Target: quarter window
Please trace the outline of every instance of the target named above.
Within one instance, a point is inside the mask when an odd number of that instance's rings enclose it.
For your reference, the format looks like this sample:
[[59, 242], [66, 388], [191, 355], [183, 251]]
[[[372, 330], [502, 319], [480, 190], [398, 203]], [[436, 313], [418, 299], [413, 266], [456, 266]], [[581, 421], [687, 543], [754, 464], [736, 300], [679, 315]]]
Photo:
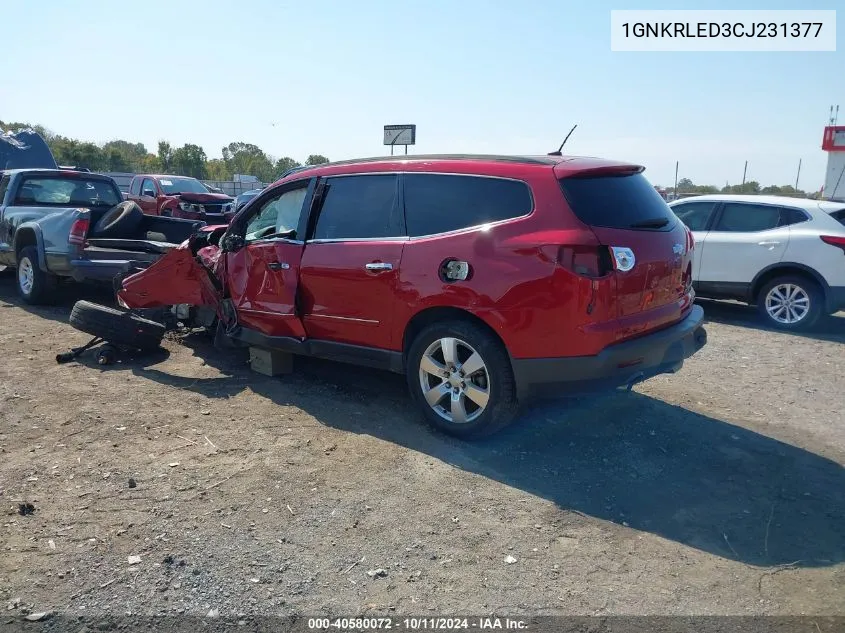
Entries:
[[757, 232], [776, 228], [780, 224], [780, 207], [756, 204], [734, 203], [729, 203], [724, 204], [720, 218], [713, 230], [728, 232]]
[[519, 217], [529, 213], [533, 206], [530, 190], [524, 182], [491, 177], [431, 174], [406, 174], [404, 178], [404, 204], [409, 236], [422, 236], [443, 233]]
[[787, 226], [806, 221], [808, 218], [804, 212], [795, 208], [786, 207], [781, 209], [780, 226]]
[[398, 188], [398, 175], [379, 175], [332, 176], [325, 181], [327, 187], [317, 221], [313, 239], [373, 239], [405, 236], [399, 205]]
[[10, 182], [10, 176], [6, 176], [1, 178], [0, 179], [0, 205], [2, 205], [8, 186]]

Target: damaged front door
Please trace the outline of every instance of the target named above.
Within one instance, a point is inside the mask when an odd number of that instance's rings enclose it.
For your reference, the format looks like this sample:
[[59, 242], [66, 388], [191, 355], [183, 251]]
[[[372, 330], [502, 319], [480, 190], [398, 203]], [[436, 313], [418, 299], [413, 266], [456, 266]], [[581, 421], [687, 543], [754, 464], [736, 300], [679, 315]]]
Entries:
[[226, 280], [230, 298], [236, 311], [239, 325], [270, 336], [305, 338], [305, 333], [296, 302], [300, 265], [304, 244], [300, 234], [304, 229], [305, 209], [313, 187], [309, 179], [282, 186], [261, 196], [250, 205], [248, 214], [237, 220], [237, 226], [232, 230], [243, 237], [243, 246], [226, 253]]

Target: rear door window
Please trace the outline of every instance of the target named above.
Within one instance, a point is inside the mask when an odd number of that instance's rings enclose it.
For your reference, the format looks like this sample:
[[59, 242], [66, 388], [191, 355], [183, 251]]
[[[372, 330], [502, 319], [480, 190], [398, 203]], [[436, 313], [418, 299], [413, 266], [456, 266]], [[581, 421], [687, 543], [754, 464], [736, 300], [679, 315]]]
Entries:
[[780, 207], [756, 204], [728, 202], [724, 204], [719, 218], [712, 230], [727, 232], [755, 232], [773, 229], [779, 225], [781, 211]]
[[715, 201], [696, 201], [675, 205], [671, 207], [675, 215], [692, 231], [702, 231], [706, 230], [710, 219], [717, 204]]
[[521, 181], [479, 176], [434, 174], [404, 174], [404, 204], [409, 236], [415, 237], [438, 234], [520, 217], [530, 213], [533, 207], [533, 200], [527, 184]]
[[372, 239], [400, 237], [405, 235], [399, 202], [398, 174], [377, 174], [328, 177], [325, 182], [327, 187], [319, 213], [313, 237], [314, 240]]
[[675, 225], [675, 217], [666, 202], [642, 174], [626, 172], [617, 174], [588, 175], [565, 178], [560, 181], [565, 196], [574, 214], [585, 224], [590, 226], [621, 229], [668, 229]]

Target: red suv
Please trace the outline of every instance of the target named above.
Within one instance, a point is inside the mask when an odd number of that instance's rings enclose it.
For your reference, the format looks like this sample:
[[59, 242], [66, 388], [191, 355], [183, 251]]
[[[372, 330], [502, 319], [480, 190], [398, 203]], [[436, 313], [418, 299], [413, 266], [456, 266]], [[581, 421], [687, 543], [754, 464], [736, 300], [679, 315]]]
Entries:
[[661, 373], [672, 373], [706, 343], [702, 308], [693, 304], [691, 277], [692, 236], [642, 174], [641, 166], [589, 158], [442, 155], [360, 160], [321, 165], [287, 176], [250, 201], [227, 227], [208, 227], [144, 271], [124, 279], [117, 298], [125, 308], [146, 308], [181, 303], [180, 315], [215, 312], [219, 336], [243, 345], [338, 360], [405, 373], [410, 391], [431, 424], [462, 438], [489, 433], [513, 419], [518, 405], [545, 395], [577, 394], [627, 386]]

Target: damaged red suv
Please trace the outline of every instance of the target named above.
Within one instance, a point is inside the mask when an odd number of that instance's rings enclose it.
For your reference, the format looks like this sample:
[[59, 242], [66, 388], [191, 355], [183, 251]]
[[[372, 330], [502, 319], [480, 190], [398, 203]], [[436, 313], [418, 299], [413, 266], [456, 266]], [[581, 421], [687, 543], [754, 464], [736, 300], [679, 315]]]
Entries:
[[412, 396], [430, 423], [454, 436], [469, 437], [490, 433], [514, 419], [518, 405], [546, 395], [578, 394], [629, 386], [658, 374], [675, 372], [706, 343], [702, 308], [694, 305], [691, 278], [692, 236], [643, 175], [641, 166], [590, 158], [440, 155], [359, 160], [316, 166], [290, 175], [264, 190], [238, 213], [229, 227], [207, 227], [147, 269], [124, 279], [117, 295], [123, 308], [177, 307], [182, 319], [190, 314], [207, 326], [217, 326], [218, 341], [342, 361], [404, 373]]

